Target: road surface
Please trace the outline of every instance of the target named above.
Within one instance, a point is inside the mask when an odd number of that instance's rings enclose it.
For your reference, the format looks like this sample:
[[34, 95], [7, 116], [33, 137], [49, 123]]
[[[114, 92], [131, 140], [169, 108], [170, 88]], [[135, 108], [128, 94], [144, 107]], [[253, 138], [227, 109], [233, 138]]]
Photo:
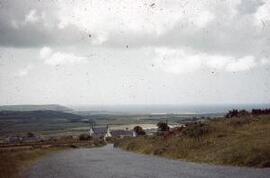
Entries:
[[69, 150], [51, 155], [37, 163], [28, 173], [27, 177], [32, 178], [270, 178], [270, 169], [263, 169], [243, 168], [223, 166], [213, 166], [205, 164], [199, 164], [181, 161], [170, 160], [168, 159], [151, 156], [142, 155], [123, 151], [112, 147], [112, 145], [108, 145], [102, 148], [80, 149]]

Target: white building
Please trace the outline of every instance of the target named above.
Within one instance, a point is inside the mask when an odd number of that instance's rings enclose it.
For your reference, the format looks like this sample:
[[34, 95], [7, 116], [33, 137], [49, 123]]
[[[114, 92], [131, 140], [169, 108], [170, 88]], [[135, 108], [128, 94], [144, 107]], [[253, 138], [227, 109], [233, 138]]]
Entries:
[[100, 138], [105, 139], [112, 136], [109, 128], [108, 125], [105, 127], [96, 127], [92, 125], [89, 131], [90, 136], [94, 138]]

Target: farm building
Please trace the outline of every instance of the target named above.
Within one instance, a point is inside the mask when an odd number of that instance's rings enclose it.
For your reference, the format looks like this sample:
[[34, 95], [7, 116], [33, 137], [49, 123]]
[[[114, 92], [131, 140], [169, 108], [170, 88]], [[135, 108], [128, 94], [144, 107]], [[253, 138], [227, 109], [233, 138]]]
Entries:
[[96, 127], [92, 125], [89, 131], [90, 136], [96, 138], [101, 138], [105, 139], [109, 137], [111, 137], [111, 133], [109, 128], [108, 125], [105, 127]]
[[6, 138], [6, 142], [10, 144], [17, 144], [21, 142], [22, 142], [22, 137], [18, 136], [8, 136], [10, 137]]
[[135, 137], [136, 136], [134, 131], [130, 130], [112, 130], [111, 133], [112, 137], [120, 138], [129, 137]]

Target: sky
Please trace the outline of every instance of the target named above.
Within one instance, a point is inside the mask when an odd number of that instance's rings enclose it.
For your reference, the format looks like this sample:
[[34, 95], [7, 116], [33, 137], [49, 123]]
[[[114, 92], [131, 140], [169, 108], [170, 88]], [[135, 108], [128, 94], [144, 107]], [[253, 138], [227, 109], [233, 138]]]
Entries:
[[148, 105], [169, 104], [233, 104], [270, 103], [270, 0], [127, 0], [0, 0], [0, 105], [21, 104], [53, 104], [76, 105], [115, 105], [144, 104]]

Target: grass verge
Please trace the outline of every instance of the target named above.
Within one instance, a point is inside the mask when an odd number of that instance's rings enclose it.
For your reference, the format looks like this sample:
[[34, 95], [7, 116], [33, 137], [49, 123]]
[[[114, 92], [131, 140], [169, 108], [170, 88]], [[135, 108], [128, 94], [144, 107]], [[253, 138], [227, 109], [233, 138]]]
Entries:
[[25, 170], [30, 167], [37, 161], [41, 158], [51, 153], [61, 151], [65, 148], [50, 148], [48, 149], [38, 149], [26, 150], [12, 151], [8, 151], [0, 152], [0, 178], [17, 178], [21, 176], [20, 174]]
[[[198, 127], [188, 127], [183, 130], [181, 134], [166, 138], [162, 136], [148, 136], [133, 138], [126, 138], [118, 141], [117, 144], [120, 148], [130, 151], [146, 154], [156, 155], [174, 159], [179, 159], [197, 162], [201, 162], [215, 164], [255, 167], [270, 167], [270, 115], [266, 116], [234, 118], [228, 119], [222, 119], [209, 121], [204, 124], [203, 128], [205, 132], [199, 137], [194, 137], [194, 133], [201, 133], [191, 129], [198, 129]], [[184, 134], [186, 133], [192, 133], [190, 134]]]

